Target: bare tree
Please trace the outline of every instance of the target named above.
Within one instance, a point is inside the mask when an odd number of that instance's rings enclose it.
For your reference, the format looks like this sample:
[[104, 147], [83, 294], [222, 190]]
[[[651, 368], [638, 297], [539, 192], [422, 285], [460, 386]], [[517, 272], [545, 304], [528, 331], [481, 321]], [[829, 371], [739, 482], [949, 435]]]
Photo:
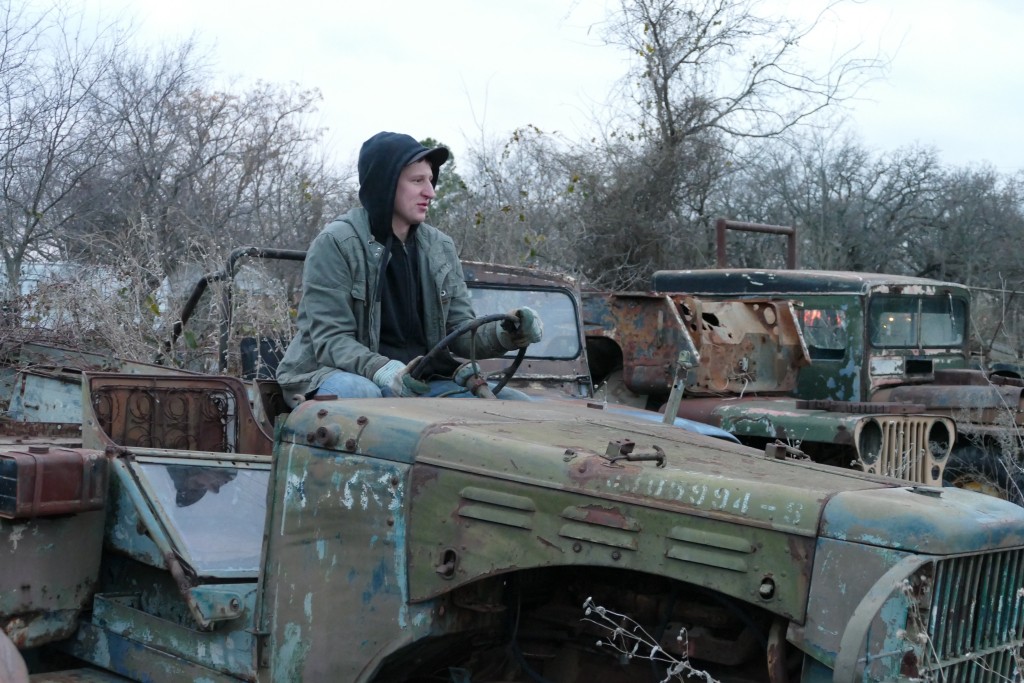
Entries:
[[[880, 60], [843, 54], [820, 74], [801, 67], [799, 43], [818, 26], [821, 16], [807, 24], [758, 14], [759, 4], [748, 0], [624, 0], [605, 33], [608, 42], [628, 49], [636, 58], [619, 91], [626, 101], [620, 124], [609, 125], [602, 145], [575, 150], [574, 173], [584, 179], [577, 204], [578, 222], [586, 228], [574, 250], [582, 256], [582, 267], [594, 283], [618, 288], [643, 286], [652, 269], [707, 265], [713, 250], [708, 209], [718, 187], [736, 167], [739, 140], [778, 137], [823, 110], [855, 94], [857, 86], [881, 67]], [[606, 249], [612, 239], [617, 248]]]
[[840, 55], [822, 71], [809, 70], [801, 62], [800, 45], [843, 0], [830, 1], [810, 23], [759, 13], [765, 5], [754, 0], [621, 0], [621, 11], [606, 30], [606, 39], [631, 51], [636, 57], [636, 64], [623, 81], [623, 91], [632, 97], [637, 127], [664, 144], [672, 144], [711, 128], [731, 137], [775, 137], [830, 106], [845, 101], [884, 65], [877, 57], [859, 57], [852, 51]]
[[[920, 274], [920, 236], [931, 230], [937, 217], [935, 202], [942, 188], [942, 171], [934, 149], [908, 147], [875, 157], [850, 136], [812, 134], [767, 142], [760, 156], [738, 173], [739, 179], [719, 202], [721, 214], [756, 221], [796, 225], [799, 230], [801, 266], [811, 268]], [[730, 262], [736, 265], [765, 266], [766, 239], [749, 238], [730, 245]], [[776, 244], [774, 254], [782, 253]]]
[[[194, 43], [187, 42], [154, 55], [132, 55], [112, 68], [107, 85], [107, 106], [124, 125], [113, 139], [110, 163], [83, 200], [105, 205], [107, 210], [79, 226], [78, 234], [85, 238], [67, 246], [73, 255], [100, 257], [105, 249], [119, 250], [127, 239], [146, 241], [135, 246], [157, 255], [163, 271], [172, 272], [179, 263], [207, 259], [220, 260], [235, 246], [291, 233], [292, 225], [283, 230], [269, 204], [275, 201], [280, 211], [285, 194], [315, 213], [304, 221], [319, 221], [325, 193], [335, 188], [324, 164], [313, 155], [320, 133], [305, 126], [304, 118], [320, 96], [314, 91], [286, 90], [263, 83], [241, 94], [210, 90]], [[287, 244], [308, 240], [307, 225]]]
[[466, 164], [465, 178], [458, 176], [465, 186], [458, 191], [456, 202], [445, 196], [439, 223], [455, 238], [464, 258], [496, 262], [553, 266], [572, 272], [576, 263], [561, 238], [575, 226], [562, 224], [571, 219], [570, 198], [575, 189], [573, 177], [564, 157], [567, 147], [564, 141], [533, 126], [525, 126], [513, 131], [507, 140], [497, 141], [484, 137], [477, 148], [470, 150]]
[[919, 236], [914, 245], [917, 256], [915, 270], [922, 275], [961, 282], [968, 285], [998, 288], [1024, 289], [1024, 260], [1016, 247], [1024, 236], [1024, 174], [1004, 177], [989, 166], [948, 169], [943, 175], [941, 188], [936, 198], [935, 217], [931, 230]]
[[22, 267], [26, 259], [51, 260], [58, 258], [57, 238], [76, 215], [72, 199], [103, 162], [111, 141], [111, 121], [100, 121], [90, 115], [100, 80], [124, 47], [124, 35], [113, 27], [86, 30], [80, 19], [55, 9], [37, 16], [13, 11], [9, 2], [0, 2], [0, 14], [3, 54], [0, 58], [0, 87], [6, 95], [6, 106], [0, 115], [0, 183], [2, 197], [0, 244], [9, 292], [18, 293]]

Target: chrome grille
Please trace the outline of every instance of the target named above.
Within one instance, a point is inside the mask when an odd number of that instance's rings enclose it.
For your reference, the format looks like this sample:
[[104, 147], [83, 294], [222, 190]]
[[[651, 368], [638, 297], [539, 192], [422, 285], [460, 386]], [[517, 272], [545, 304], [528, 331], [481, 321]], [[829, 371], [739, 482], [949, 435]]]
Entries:
[[977, 683], [1020, 681], [1024, 641], [1024, 551], [1018, 550], [948, 559], [935, 563], [931, 591], [930, 608], [927, 615], [920, 615], [927, 624], [930, 654], [923, 659], [922, 670], [932, 674], [925, 680], [946, 681], [969, 681]]

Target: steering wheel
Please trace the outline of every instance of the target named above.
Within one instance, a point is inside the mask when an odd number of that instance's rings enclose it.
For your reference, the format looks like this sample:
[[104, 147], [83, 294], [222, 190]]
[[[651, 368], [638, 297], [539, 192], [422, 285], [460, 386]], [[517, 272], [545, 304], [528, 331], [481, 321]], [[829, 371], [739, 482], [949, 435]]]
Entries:
[[[499, 321], [507, 321], [518, 324], [520, 319], [515, 316], [501, 313], [477, 317], [460, 325], [447, 335], [423, 356], [419, 360], [409, 373], [414, 379], [421, 379], [422, 371], [427, 367], [430, 360], [448, 346], [453, 340], [467, 333], [474, 334], [482, 326], [489, 323]], [[502, 376], [492, 391], [495, 396], [501, 391], [519, 368], [525, 356], [526, 348], [522, 347], [518, 352], [512, 363], [498, 372]], [[469, 360], [476, 361], [475, 357]]]

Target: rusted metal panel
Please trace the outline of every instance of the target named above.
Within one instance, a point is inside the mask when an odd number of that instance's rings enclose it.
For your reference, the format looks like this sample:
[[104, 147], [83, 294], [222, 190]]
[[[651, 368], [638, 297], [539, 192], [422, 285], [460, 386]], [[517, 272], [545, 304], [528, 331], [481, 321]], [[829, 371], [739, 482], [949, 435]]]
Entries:
[[686, 378], [687, 395], [760, 393], [765, 392], [785, 393], [795, 388], [799, 369], [811, 361], [791, 303], [765, 300], [722, 302], [700, 300], [689, 296], [634, 293], [605, 293], [589, 292], [584, 295], [587, 337], [591, 339], [604, 338], [614, 341], [621, 350], [623, 380], [631, 391], [642, 395], [667, 396], [671, 387], [676, 360], [680, 352], [687, 353], [694, 363]]
[[184, 681], [193, 681], [199, 683], [237, 683], [241, 681], [255, 683], [255, 679], [240, 678], [236, 675], [223, 673], [189, 660], [148, 646], [138, 641], [132, 631], [117, 632], [98, 627], [88, 621], [81, 624], [75, 638], [66, 648], [69, 653], [103, 668], [112, 670], [132, 681], [144, 681], [148, 683], [180, 683]]
[[[111, 633], [120, 634], [130, 632], [134, 641], [141, 646], [162, 652], [182, 660], [204, 663], [205, 668], [246, 681], [256, 681], [255, 638], [251, 631], [256, 584], [231, 584], [240, 595], [239, 615], [230, 626], [235, 627], [208, 631], [199, 631], [186, 625], [170, 623], [143, 610], [139, 596], [123, 595], [96, 595], [92, 624]], [[110, 664], [117, 670], [127, 669], [124, 663], [114, 661]]]
[[81, 420], [81, 378], [83, 372], [116, 372], [120, 374], [164, 374], [178, 376], [187, 376], [193, 373], [155, 364], [125, 360], [108, 355], [44, 344], [6, 341], [0, 343], [0, 409], [10, 421], [80, 424]]
[[[374, 460], [307, 447], [303, 444], [283, 443], [274, 458], [276, 468], [272, 480], [274, 504], [268, 519], [268, 531], [281, 542], [271, 542], [263, 563], [264, 599], [258, 630], [266, 631], [268, 650], [274, 653], [265, 681], [343, 680], [350, 681], [367, 680], [386, 655], [437, 630], [445, 620], [437, 603], [410, 604], [407, 581], [409, 465], [385, 460]], [[359, 441], [365, 446], [378, 440], [375, 433]]]
[[117, 372], [123, 374], [165, 374], [178, 376], [196, 374], [189, 371], [157, 364], [126, 360], [107, 354], [96, 353], [81, 349], [73, 349], [46, 344], [27, 342], [8, 342], [0, 345], [0, 356], [4, 365], [8, 367], [67, 372]]
[[588, 339], [603, 338], [611, 340], [621, 349], [623, 360], [622, 368], [625, 385], [636, 394], [667, 394], [672, 384], [674, 369], [680, 352], [690, 353], [693, 362], [699, 361], [699, 352], [675, 303], [667, 296], [636, 292], [613, 293], [597, 292], [585, 292], [584, 297], [584, 325]]
[[949, 368], [945, 369], [938, 369], [933, 373], [935, 382], [942, 385], [957, 386], [973, 385], [978, 386], [987, 386], [993, 384], [1015, 386], [1022, 386], [1022, 381], [1018, 379], [1005, 377], [989, 377], [982, 370], [963, 368]]
[[89, 403], [95, 418], [84, 425], [83, 441], [86, 445], [102, 448], [111, 445], [130, 447], [145, 447], [223, 453], [271, 454], [273, 440], [254, 416], [245, 386], [240, 380], [228, 377], [185, 376], [172, 379], [161, 376], [132, 376], [102, 373], [88, 375]]
[[17, 374], [12, 388], [12, 392], [6, 413], [9, 420], [24, 422], [77, 423], [81, 421], [81, 375], [76, 371], [68, 372], [61, 370], [48, 371], [36, 370], [22, 370]]
[[686, 296], [672, 296], [680, 307], [686, 325], [697, 342], [701, 360], [687, 386], [687, 392], [699, 394], [733, 394], [773, 392], [788, 393], [796, 387], [799, 369], [811, 362], [792, 304], [784, 301], [754, 300], [719, 302]]
[[80, 611], [88, 605], [97, 583], [103, 543], [104, 515], [101, 510], [76, 514], [20, 520], [0, 519], [0, 567], [0, 625], [19, 648], [34, 647], [68, 637], [76, 628]]
[[107, 460], [102, 454], [91, 450], [57, 448], [43, 445], [35, 445], [22, 449], [0, 448], [0, 517], [19, 519], [66, 514], [102, 509], [106, 498], [107, 484]]
[[58, 446], [65, 448], [74, 448], [81, 447], [82, 442], [80, 421], [73, 424], [38, 422], [16, 422], [0, 419], [0, 444], [21, 447], [32, 445]]

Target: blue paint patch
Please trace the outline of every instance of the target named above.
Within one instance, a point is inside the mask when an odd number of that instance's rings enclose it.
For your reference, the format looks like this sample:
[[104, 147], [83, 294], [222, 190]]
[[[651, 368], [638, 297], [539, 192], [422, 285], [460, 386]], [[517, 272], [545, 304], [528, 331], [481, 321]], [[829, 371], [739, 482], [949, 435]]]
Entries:
[[304, 664], [304, 660], [308, 653], [309, 643], [303, 643], [301, 625], [290, 623], [285, 625], [282, 641], [277, 650], [273, 665], [273, 680], [280, 681], [302, 680], [301, 671]]
[[370, 589], [363, 592], [363, 601], [364, 605], [369, 605], [372, 601], [374, 596], [385, 591], [387, 587], [389, 574], [387, 564], [382, 560], [375, 568], [371, 577]]

